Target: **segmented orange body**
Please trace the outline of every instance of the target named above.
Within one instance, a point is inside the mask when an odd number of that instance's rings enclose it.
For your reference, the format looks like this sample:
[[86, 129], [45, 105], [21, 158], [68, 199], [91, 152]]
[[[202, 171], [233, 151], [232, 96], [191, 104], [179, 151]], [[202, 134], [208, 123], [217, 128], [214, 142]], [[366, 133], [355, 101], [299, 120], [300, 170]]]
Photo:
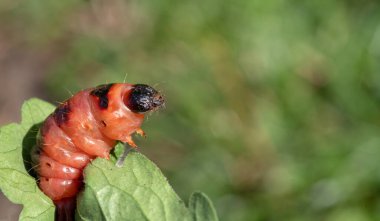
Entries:
[[146, 85], [138, 84], [134, 85], [125, 83], [103, 85], [81, 91], [57, 107], [55, 111], [44, 122], [40, 130], [40, 136], [37, 149], [32, 154], [32, 159], [36, 166], [36, 171], [39, 178], [39, 188], [56, 203], [66, 198], [71, 198], [76, 196], [82, 187], [83, 171], [84, 167], [94, 158], [98, 157], [109, 159], [110, 150], [114, 147], [117, 141], [125, 142], [135, 148], [131, 135], [136, 132], [142, 133], [140, 127], [143, 121], [145, 112], [152, 110], [162, 105], [163, 100], [159, 93], [152, 88]]

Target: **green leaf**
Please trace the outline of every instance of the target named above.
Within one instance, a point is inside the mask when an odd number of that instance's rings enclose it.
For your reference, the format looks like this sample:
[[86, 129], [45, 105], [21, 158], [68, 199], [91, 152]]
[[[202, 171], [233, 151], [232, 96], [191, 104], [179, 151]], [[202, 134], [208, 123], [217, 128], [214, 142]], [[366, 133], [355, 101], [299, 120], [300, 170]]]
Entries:
[[199, 192], [196, 192], [191, 195], [189, 202], [189, 208], [193, 216], [193, 220], [196, 221], [218, 221], [218, 218], [215, 210], [209, 198], [203, 193]]
[[[115, 161], [108, 161], [104, 159], [97, 159], [85, 169], [85, 180], [86, 188], [78, 203], [78, 216], [83, 220], [168, 220], [178, 220], [179, 216], [183, 221], [192, 220], [191, 214], [182, 200], [178, 197], [161, 172], [154, 164], [141, 154], [132, 150], [128, 155], [122, 168], [115, 167]], [[87, 208], [93, 208], [91, 211]]]
[[10, 124], [0, 128], [0, 189], [13, 203], [20, 204], [24, 207], [20, 215], [20, 220], [54, 220], [54, 206], [51, 200], [40, 191], [34, 178], [27, 173], [30, 168], [30, 159], [29, 152], [35, 143], [36, 135], [38, 130], [38, 126], [54, 109], [53, 105], [37, 99], [31, 99], [24, 103], [22, 109], [22, 120], [21, 124]]
[[[97, 159], [87, 166], [84, 172], [85, 189], [79, 196], [76, 218], [80, 220], [148, 220], [161, 221], [182, 220], [186, 221], [217, 220], [215, 211], [210, 201], [204, 194], [198, 193], [193, 194], [190, 200], [190, 211], [177, 195], [159, 169], [143, 155], [134, 151], [129, 153], [122, 168], [114, 166], [117, 156], [121, 154], [123, 147], [121, 144], [116, 147], [110, 160]], [[0, 188], [11, 201], [24, 206], [20, 216], [20, 220], [54, 220], [54, 206], [51, 200], [40, 191], [35, 180], [28, 172], [31, 168], [30, 161], [30, 151], [36, 142], [36, 137], [39, 127], [49, 114], [54, 111], [54, 106], [38, 99], [32, 99], [24, 103], [22, 110], [22, 124], [11, 124], [0, 128]]]
[[[215, 211], [209, 199], [202, 193], [194, 193], [191, 198], [189, 203], [190, 211], [185, 205], [183, 201], [179, 198], [170, 185], [157, 166], [141, 154], [135, 151], [131, 151], [128, 155], [122, 168], [115, 166], [116, 157], [112, 157], [111, 161], [99, 158], [92, 162], [85, 170], [85, 190], [80, 196], [78, 201], [77, 220], [130, 220], [137, 221], [142, 220], [161, 221], [191, 220], [198, 221], [217, 221], [218, 219]], [[120, 155], [122, 151], [123, 147], [120, 143], [115, 149], [116, 155]]]

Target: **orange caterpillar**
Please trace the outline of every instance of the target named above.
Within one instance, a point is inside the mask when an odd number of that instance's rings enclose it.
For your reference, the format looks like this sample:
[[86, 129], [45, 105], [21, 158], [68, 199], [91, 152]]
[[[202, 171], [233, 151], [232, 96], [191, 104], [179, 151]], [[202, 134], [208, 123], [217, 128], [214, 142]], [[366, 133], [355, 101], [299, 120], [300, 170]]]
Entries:
[[[57, 107], [55, 111], [46, 119], [41, 128], [37, 147], [32, 152], [32, 158], [39, 181], [38, 185], [43, 192], [52, 199], [56, 206], [56, 220], [73, 220], [76, 197], [83, 184], [83, 170], [90, 161], [98, 156], [109, 160], [109, 153], [114, 147], [117, 141], [127, 143], [132, 147], [136, 147], [131, 137], [132, 133], [144, 134], [140, 127], [144, 118], [144, 113], [155, 109], [163, 105], [164, 100], [160, 94], [150, 86], [139, 84], [116, 83], [103, 85], [81, 91]], [[116, 162], [120, 166], [123, 162], [127, 152]]]

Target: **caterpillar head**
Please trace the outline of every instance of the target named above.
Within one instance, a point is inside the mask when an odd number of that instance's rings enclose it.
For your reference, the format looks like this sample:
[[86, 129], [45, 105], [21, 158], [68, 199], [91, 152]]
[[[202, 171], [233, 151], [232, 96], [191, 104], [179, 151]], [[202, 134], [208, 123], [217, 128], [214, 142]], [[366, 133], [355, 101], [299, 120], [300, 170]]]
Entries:
[[130, 95], [125, 98], [124, 102], [129, 109], [133, 112], [138, 113], [144, 113], [148, 111], [154, 110], [160, 107], [164, 104], [164, 99], [160, 93], [151, 87], [147, 85], [143, 84], [135, 84], [131, 90]]

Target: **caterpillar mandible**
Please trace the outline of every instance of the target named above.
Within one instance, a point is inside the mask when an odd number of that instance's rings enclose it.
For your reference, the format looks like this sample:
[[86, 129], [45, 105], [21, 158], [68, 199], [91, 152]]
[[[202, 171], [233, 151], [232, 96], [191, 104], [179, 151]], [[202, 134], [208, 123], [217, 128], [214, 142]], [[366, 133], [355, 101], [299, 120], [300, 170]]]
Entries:
[[[137, 147], [130, 136], [134, 133], [144, 134], [140, 127], [144, 119], [144, 114], [149, 111], [154, 110], [163, 105], [164, 100], [160, 93], [148, 85], [140, 84], [116, 83], [101, 85], [97, 87], [83, 90], [77, 93], [57, 107], [53, 113], [49, 115], [40, 128], [38, 142], [31, 154], [32, 161], [39, 180], [38, 184], [40, 188], [56, 204], [56, 220], [73, 220], [76, 197], [83, 184], [83, 170], [90, 161], [98, 156], [109, 160], [110, 149], [111, 151], [119, 140], [133, 147]], [[127, 153], [126, 151], [116, 164], [121, 165]]]

